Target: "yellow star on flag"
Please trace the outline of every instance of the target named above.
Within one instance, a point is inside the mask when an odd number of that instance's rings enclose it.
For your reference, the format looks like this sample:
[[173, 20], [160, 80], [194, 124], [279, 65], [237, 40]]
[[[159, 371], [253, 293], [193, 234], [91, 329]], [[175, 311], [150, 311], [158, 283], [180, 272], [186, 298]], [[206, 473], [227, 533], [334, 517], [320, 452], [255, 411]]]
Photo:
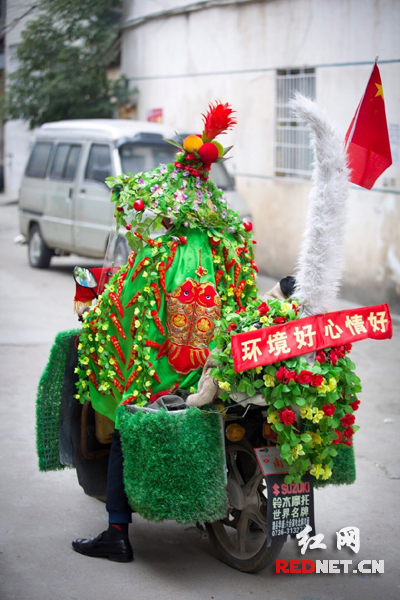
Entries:
[[383, 89], [382, 85], [377, 83], [375, 83], [376, 86], [378, 91], [377, 92], [375, 95], [375, 97], [381, 96], [384, 101]]

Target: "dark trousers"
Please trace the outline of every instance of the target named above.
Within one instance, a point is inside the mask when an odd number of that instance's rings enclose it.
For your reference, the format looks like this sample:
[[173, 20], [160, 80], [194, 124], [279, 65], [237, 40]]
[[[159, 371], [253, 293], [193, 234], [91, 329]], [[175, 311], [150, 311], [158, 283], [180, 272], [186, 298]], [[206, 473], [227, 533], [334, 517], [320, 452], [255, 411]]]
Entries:
[[115, 430], [112, 436], [112, 440], [109, 458], [107, 482], [106, 509], [109, 514], [109, 523], [132, 523], [132, 518], [131, 516], [132, 510], [128, 502], [124, 487], [123, 478], [123, 460], [120, 436], [119, 431]]

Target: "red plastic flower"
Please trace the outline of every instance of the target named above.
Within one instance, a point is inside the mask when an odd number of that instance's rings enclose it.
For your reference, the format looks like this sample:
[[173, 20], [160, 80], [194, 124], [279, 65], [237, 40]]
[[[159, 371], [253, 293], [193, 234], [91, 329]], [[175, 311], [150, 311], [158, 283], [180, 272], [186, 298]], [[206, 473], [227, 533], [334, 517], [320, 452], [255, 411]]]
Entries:
[[202, 115], [204, 120], [204, 141], [211, 141], [217, 136], [232, 128], [237, 123], [236, 119], [232, 117], [232, 113], [235, 112], [228, 104], [216, 103], [215, 106], [211, 103], [209, 105], [209, 109], [206, 115]]
[[303, 370], [296, 376], [296, 381], [302, 385], [310, 384], [311, 383], [313, 379], [313, 375], [311, 371]]
[[281, 366], [277, 371], [276, 373], [276, 377], [280, 382], [285, 384], [289, 382], [291, 380], [295, 380], [296, 376], [296, 375], [295, 371], [291, 371], [287, 370], [285, 366]]
[[232, 323], [227, 327], [227, 331], [230, 332], [236, 328], [237, 327], [236, 323]]
[[313, 375], [312, 379], [311, 384], [313, 387], [319, 387], [323, 382], [323, 376], [319, 374], [315, 374], [317, 375]]
[[329, 354], [329, 360], [334, 367], [337, 363], [337, 360], [338, 358], [336, 353], [334, 349], [332, 349]]
[[270, 308], [267, 304], [266, 302], [262, 302], [258, 307], [257, 309], [260, 315], [261, 316], [262, 316], [269, 312]]
[[320, 363], [326, 363], [326, 357], [325, 353], [321, 350], [316, 353], [316, 361], [318, 361]]
[[353, 445], [353, 441], [349, 439], [344, 439], [346, 440], [342, 440], [342, 443], [346, 445], [351, 446]]
[[274, 322], [276, 324], [281, 324], [286, 322], [286, 319], [283, 317], [280, 316], [276, 318], [275, 317]]
[[343, 434], [342, 434], [344, 438], [349, 439], [353, 436], [354, 432], [353, 428], [350, 426], [348, 426], [343, 432]]
[[350, 352], [352, 348], [352, 344], [351, 343], [347, 343], [346, 345], [345, 343], [345, 350], [348, 354]]
[[277, 370], [276, 374], [276, 378], [279, 380], [277, 381], [283, 382], [287, 369], [283, 366], [282, 366]]
[[322, 410], [325, 414], [326, 416], [331, 417], [335, 413], [336, 409], [336, 407], [332, 404], [322, 405]]
[[290, 409], [286, 408], [284, 409], [279, 411], [280, 419], [281, 422], [286, 425], [291, 425], [296, 422], [296, 417], [295, 412]]
[[340, 419], [341, 423], [343, 427], [348, 427], [354, 424], [355, 423], [355, 419], [354, 415], [350, 414], [351, 413], [346, 413], [345, 416]]
[[334, 440], [333, 439], [333, 444], [336, 445], [340, 444], [342, 440], [342, 435], [340, 431], [336, 429], [334, 429], [334, 433], [336, 433], [338, 437]]
[[348, 404], [352, 407], [353, 411], [359, 410], [358, 409], [360, 404], [360, 401], [358, 400], [356, 400], [351, 403]]

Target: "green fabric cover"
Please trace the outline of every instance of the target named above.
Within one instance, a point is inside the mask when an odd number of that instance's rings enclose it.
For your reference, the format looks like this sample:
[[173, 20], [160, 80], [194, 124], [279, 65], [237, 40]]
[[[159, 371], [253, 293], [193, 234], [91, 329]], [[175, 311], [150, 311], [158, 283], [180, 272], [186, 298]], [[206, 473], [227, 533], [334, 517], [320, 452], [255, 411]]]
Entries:
[[[165, 339], [152, 319], [142, 318], [143, 306], [149, 308], [149, 302], [154, 299], [151, 291], [147, 294], [143, 290], [148, 284], [148, 278], [144, 277], [144, 273], [152, 271], [150, 267], [141, 272], [132, 282], [131, 277], [137, 267], [144, 258], [148, 257], [153, 266], [154, 260], [151, 247], [145, 246], [137, 256], [133, 267], [129, 269], [122, 292], [119, 298], [124, 310], [124, 317], [120, 316], [113, 305], [108, 303], [108, 293], [104, 291], [101, 306], [104, 313], [101, 323], [106, 327], [108, 336], [117, 336], [125, 357], [125, 364], [121, 361], [109, 339], [100, 344], [93, 335], [87, 342], [85, 330], [81, 333], [81, 343], [85, 348], [92, 347], [91, 355], [96, 354], [102, 362], [106, 356], [116, 357], [125, 382], [135, 367], [128, 369], [129, 361], [134, 341], [129, 333], [136, 310], [140, 307], [140, 312], [137, 317], [141, 323], [147, 320], [148, 331], [138, 343], [142, 352], [146, 339], [162, 344]], [[185, 231], [188, 239], [188, 244], [178, 246], [174, 261], [166, 273], [166, 287], [170, 293], [189, 278], [199, 279], [195, 273], [200, 263], [209, 272], [201, 278], [202, 283], [215, 281], [215, 271], [207, 233], [198, 229]], [[179, 387], [186, 389], [196, 387], [201, 374], [201, 368], [180, 376], [168, 362], [167, 357], [156, 360], [158, 349], [148, 348], [147, 354], [151, 363], [155, 365], [161, 383], [151, 379], [151, 393], [170, 390], [179, 380]], [[97, 389], [88, 378], [87, 385], [90, 392], [90, 397], [81, 396], [80, 400], [90, 399], [95, 410], [115, 421], [115, 410], [120, 402], [131, 396], [138, 386], [137, 379], [122, 393], [111, 382], [108, 393]], [[106, 362], [99, 368], [90, 357], [86, 366], [99, 377], [99, 371], [106, 373], [114, 368]], [[158, 314], [166, 332], [166, 300], [160, 285], [161, 305]], [[123, 339], [109, 316], [110, 311], [117, 314], [127, 339]], [[135, 294], [142, 290], [146, 301], [142, 304], [137, 304], [126, 307]], [[104, 349], [100, 355], [99, 350], [101, 344]], [[175, 235], [180, 235], [183, 231], [177, 231]]]
[[332, 475], [328, 480], [314, 479], [313, 484], [315, 488], [324, 487], [327, 485], [342, 485], [344, 484], [349, 485], [354, 483], [356, 479], [355, 455], [353, 446], [342, 446], [338, 448], [338, 454], [333, 459]]
[[59, 461], [59, 426], [60, 408], [65, 368], [70, 338], [79, 335], [80, 329], [59, 332], [51, 349], [49, 359], [38, 385], [36, 401], [36, 446], [40, 471], [60, 470], [64, 468]]
[[206, 413], [192, 407], [184, 413], [173, 413], [162, 409], [157, 412], [150, 412], [139, 409], [136, 413], [128, 412], [124, 406], [120, 406], [117, 410], [124, 460], [124, 482], [127, 495], [132, 508], [143, 517], [152, 521], [175, 520], [179, 523], [211, 522], [225, 517], [227, 509], [227, 496], [225, 484], [225, 461], [220, 418], [217, 414]]

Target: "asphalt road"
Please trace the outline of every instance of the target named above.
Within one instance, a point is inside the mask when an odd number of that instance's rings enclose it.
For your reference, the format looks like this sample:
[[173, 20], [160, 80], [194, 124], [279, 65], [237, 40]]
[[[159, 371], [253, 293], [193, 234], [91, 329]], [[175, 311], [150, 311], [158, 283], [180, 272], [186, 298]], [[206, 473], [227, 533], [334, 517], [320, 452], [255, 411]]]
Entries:
[[[353, 485], [315, 491], [316, 529], [325, 536], [326, 550], [310, 550], [302, 557], [295, 540], [287, 541], [279, 557], [286, 560], [309, 559], [353, 560], [353, 568], [362, 560], [384, 560], [384, 574], [327, 574], [276, 574], [272, 567], [256, 575], [241, 574], [218, 562], [210, 543], [193, 529], [170, 522], [159, 524], [150, 523], [135, 515], [130, 535], [135, 553], [134, 563], [122, 564], [81, 556], [71, 549], [71, 539], [95, 535], [106, 527], [106, 513], [103, 504], [84, 495], [73, 470], [51, 473], [39, 473], [35, 449], [35, 398], [38, 381], [46, 363], [52, 342], [58, 331], [78, 326], [73, 311], [74, 284], [70, 270], [77, 263], [88, 265], [95, 263], [74, 257], [55, 259], [49, 270], [33, 270], [28, 265], [26, 247], [14, 245], [12, 240], [18, 233], [16, 205], [2, 205], [0, 209], [1, 304], [0, 321], [0, 599], [5, 600], [224, 600], [242, 599], [303, 600], [377, 599], [394, 600], [400, 597], [399, 503], [400, 481], [399, 427], [400, 423], [399, 391], [400, 326], [395, 324], [394, 339], [386, 341], [365, 341], [355, 344], [352, 355], [364, 387], [356, 422], [362, 427], [356, 435], [357, 482]], [[336, 550], [336, 532], [347, 526], [357, 526], [361, 532], [361, 547], [358, 555], [347, 549]], [[261, 288], [266, 289], [270, 281], [261, 277]], [[341, 300], [337, 306], [350, 307], [350, 303]]]

